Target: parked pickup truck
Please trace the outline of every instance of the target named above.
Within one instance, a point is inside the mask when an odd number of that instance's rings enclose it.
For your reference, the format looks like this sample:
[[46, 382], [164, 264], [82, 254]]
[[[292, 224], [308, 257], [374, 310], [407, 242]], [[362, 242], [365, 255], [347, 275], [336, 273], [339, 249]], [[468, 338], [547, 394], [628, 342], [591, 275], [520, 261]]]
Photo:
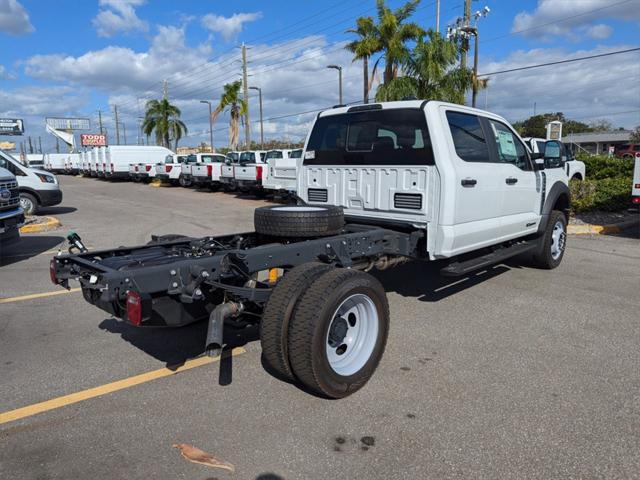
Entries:
[[[586, 177], [586, 168], [584, 162], [575, 159], [570, 151], [567, 150], [564, 144], [560, 143], [561, 152], [559, 161], [554, 160], [555, 164], [545, 166], [548, 168], [552, 168], [561, 167], [565, 168], [567, 176], [571, 180], [584, 180]], [[546, 142], [544, 138], [526, 137], [522, 139], [529, 148], [532, 153], [543, 153]]]
[[222, 171], [222, 167], [225, 163], [226, 158], [225, 155], [213, 153], [196, 154], [200, 157], [197, 163], [191, 165], [190, 169], [191, 175], [190, 179], [196, 187], [201, 187], [216, 188], [220, 186], [220, 178]]
[[243, 151], [240, 155], [239, 162], [234, 169], [234, 177], [236, 185], [240, 190], [245, 192], [262, 190], [262, 184], [263, 174], [267, 166], [265, 162], [266, 151]]
[[23, 225], [25, 220], [24, 213], [20, 205], [18, 184], [14, 175], [7, 169], [0, 167], [0, 258], [3, 247], [18, 240], [20, 235], [19, 228]]
[[220, 182], [224, 189], [228, 191], [234, 191], [237, 187], [235, 180], [234, 175], [235, 166], [238, 164], [240, 156], [240, 152], [235, 151], [231, 151], [226, 154], [226, 158], [225, 163], [221, 168]]
[[[209, 318], [205, 349], [211, 355], [219, 355], [224, 344], [223, 324], [236, 329], [258, 324], [264, 362], [284, 378], [299, 382], [315, 393], [332, 398], [346, 397], [364, 386], [382, 358], [389, 330], [389, 307], [383, 285], [368, 271], [389, 269], [407, 262], [441, 259], [442, 275], [465, 276], [520, 254], [527, 254], [538, 267], [551, 270], [561, 264], [565, 250], [570, 198], [567, 177], [562, 168], [544, 168], [558, 159], [558, 141], [545, 143], [553, 158], [530, 152], [507, 120], [486, 111], [435, 101], [404, 101], [333, 108], [318, 114], [307, 141], [298, 177], [298, 193], [304, 204], [258, 207], [254, 214], [255, 231], [194, 238], [176, 235], [154, 238], [146, 245], [89, 252], [76, 242], [72, 253], [52, 258], [50, 271], [53, 282], [68, 288], [71, 279], [78, 279], [86, 301], [135, 326], [178, 326]], [[409, 278], [405, 281], [420, 284], [421, 278]]]
[[170, 154], [166, 156], [164, 163], [158, 163], [155, 167], [156, 172], [155, 177], [163, 181], [167, 181], [175, 184], [179, 184], [182, 171], [182, 165], [186, 162], [195, 162], [195, 155], [184, 155]]
[[295, 193], [297, 188], [297, 173], [299, 164], [302, 162], [302, 149], [297, 149], [293, 150], [272, 150], [267, 152], [266, 158], [267, 168], [263, 178], [262, 185], [265, 190], [269, 190], [284, 194]]

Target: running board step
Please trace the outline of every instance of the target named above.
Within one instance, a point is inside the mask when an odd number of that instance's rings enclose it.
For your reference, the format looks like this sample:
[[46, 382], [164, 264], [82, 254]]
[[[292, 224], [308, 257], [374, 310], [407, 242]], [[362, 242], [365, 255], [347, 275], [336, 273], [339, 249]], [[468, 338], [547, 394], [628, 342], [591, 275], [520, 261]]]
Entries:
[[440, 271], [443, 276], [462, 276], [472, 272], [501, 262], [512, 257], [532, 250], [537, 246], [536, 242], [531, 242], [527, 241], [514, 244], [508, 247], [501, 247], [488, 254], [477, 257], [464, 261], [458, 262], [454, 262], [445, 267]]

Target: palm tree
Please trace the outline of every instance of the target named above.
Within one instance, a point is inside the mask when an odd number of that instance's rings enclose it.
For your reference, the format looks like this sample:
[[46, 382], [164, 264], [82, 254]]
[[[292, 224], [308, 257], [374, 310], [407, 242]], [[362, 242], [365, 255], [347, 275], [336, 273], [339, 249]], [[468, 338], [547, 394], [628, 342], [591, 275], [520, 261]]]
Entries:
[[384, 54], [374, 63], [373, 75], [380, 59], [384, 58], [385, 65], [383, 79], [383, 83], [387, 84], [397, 77], [399, 66], [408, 59], [410, 53], [406, 43], [413, 40], [418, 40], [425, 32], [417, 23], [404, 23], [415, 11], [421, 0], [410, 0], [404, 5], [393, 11], [385, 5], [385, 0], [377, 0], [378, 23], [375, 27], [375, 35], [379, 44], [379, 50]]
[[402, 64], [405, 75], [380, 86], [375, 99], [381, 101], [399, 100], [408, 96], [429, 100], [434, 99], [456, 103], [463, 104], [465, 93], [472, 86], [474, 79], [470, 69], [463, 69], [458, 66], [459, 51], [460, 47], [455, 42], [446, 40], [437, 32], [429, 29], [426, 39], [419, 39], [415, 47], [409, 56]]
[[177, 149], [178, 142], [188, 131], [186, 125], [180, 120], [181, 110], [176, 106], [171, 104], [166, 97], [161, 100], [151, 100], [147, 102], [145, 109], [145, 115], [142, 126], [143, 132], [149, 137], [155, 130], [156, 144], [161, 145], [167, 148], [171, 148], [171, 141], [174, 140], [174, 149]]
[[368, 66], [369, 58], [374, 54], [380, 51], [380, 44], [376, 30], [376, 26], [372, 17], [358, 17], [356, 24], [356, 28], [347, 30], [348, 33], [355, 33], [359, 38], [347, 44], [345, 48], [354, 54], [353, 61], [359, 60], [363, 60], [364, 99], [364, 103], [368, 103], [369, 93], [373, 79], [369, 80]]
[[220, 103], [212, 114], [212, 121], [215, 121], [220, 114], [228, 108], [230, 114], [229, 129], [229, 146], [231, 150], [237, 150], [239, 131], [239, 125], [241, 117], [247, 113], [247, 104], [245, 99], [241, 99], [239, 94], [242, 83], [239, 80], [232, 83], [225, 84], [223, 88], [223, 92], [220, 99]]

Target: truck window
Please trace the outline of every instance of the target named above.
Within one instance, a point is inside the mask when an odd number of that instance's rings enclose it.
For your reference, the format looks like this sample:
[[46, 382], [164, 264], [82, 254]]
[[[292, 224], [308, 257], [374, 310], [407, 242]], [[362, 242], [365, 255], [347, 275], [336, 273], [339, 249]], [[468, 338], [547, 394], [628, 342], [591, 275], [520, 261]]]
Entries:
[[434, 158], [424, 113], [420, 108], [406, 108], [404, 109], [388, 109], [356, 112], [327, 116], [318, 118], [312, 130], [306, 150], [304, 163], [308, 165], [434, 165]]
[[449, 111], [446, 114], [454, 144], [457, 155], [464, 161], [473, 162], [491, 162], [487, 142], [478, 117], [475, 115], [457, 112]]
[[[489, 120], [493, 133], [495, 138], [499, 163], [510, 163], [521, 169], [528, 169], [528, 161], [525, 147], [507, 126], [494, 120]], [[544, 146], [542, 151], [544, 152]]]
[[302, 149], [298, 149], [291, 151], [291, 153], [289, 155], [290, 158], [296, 158], [294, 159], [301, 158], [302, 158]]
[[239, 159], [240, 163], [248, 163], [255, 162], [255, 153], [253, 152], [242, 152], [240, 155]]
[[537, 146], [538, 150], [538, 152], [544, 152], [545, 148], [545, 146], [546, 142], [542, 141], [536, 141]]
[[266, 155], [266, 159], [279, 159], [283, 158], [283, 154], [282, 151], [268, 151]]

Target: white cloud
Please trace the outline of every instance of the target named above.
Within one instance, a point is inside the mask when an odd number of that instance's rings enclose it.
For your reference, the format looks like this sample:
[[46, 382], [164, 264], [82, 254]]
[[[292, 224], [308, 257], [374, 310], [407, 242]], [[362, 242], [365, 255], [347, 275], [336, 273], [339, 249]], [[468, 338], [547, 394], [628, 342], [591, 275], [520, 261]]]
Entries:
[[0, 31], [12, 35], [20, 35], [30, 33], [35, 30], [31, 23], [27, 12], [18, 0], [0, 0]]
[[220, 16], [213, 14], [208, 14], [203, 17], [201, 21], [203, 27], [213, 32], [220, 33], [226, 42], [232, 40], [242, 31], [243, 23], [252, 22], [261, 18], [263, 13], [259, 12], [254, 12], [252, 13], [237, 13], [229, 17]]
[[597, 39], [607, 38], [613, 30], [605, 24], [593, 24], [606, 18], [631, 21], [640, 20], [640, 0], [619, 1], [614, 3], [610, 0], [591, 0], [571, 1], [539, 0], [537, 7], [533, 12], [520, 12], [515, 16], [512, 27], [512, 33], [520, 32], [524, 36], [541, 39], [548, 39], [554, 36], [563, 36], [573, 40], [585, 35]]
[[6, 69], [3, 65], [0, 65], [0, 80], [13, 80], [16, 78], [15, 74], [14, 74]]
[[[563, 112], [569, 118], [587, 122], [592, 119], [608, 118], [615, 126], [631, 127], [640, 123], [640, 71], [638, 67], [640, 55], [636, 52], [581, 61], [491, 76], [488, 91], [478, 93], [478, 107], [485, 108], [485, 99], [489, 109], [512, 121], [525, 119], [532, 115], [535, 101], [537, 113], [550, 112]], [[521, 67], [536, 63], [545, 63], [627, 49], [630, 45], [612, 45], [612, 46], [569, 52], [562, 48], [547, 49], [539, 48], [526, 51], [515, 51], [503, 60], [481, 64], [480, 72], [490, 72]]]
[[97, 31], [99, 36], [106, 37], [110, 37], [120, 32], [148, 31], [148, 24], [137, 16], [135, 8], [144, 4], [147, 0], [100, 0], [99, 4], [101, 8], [92, 22]]

